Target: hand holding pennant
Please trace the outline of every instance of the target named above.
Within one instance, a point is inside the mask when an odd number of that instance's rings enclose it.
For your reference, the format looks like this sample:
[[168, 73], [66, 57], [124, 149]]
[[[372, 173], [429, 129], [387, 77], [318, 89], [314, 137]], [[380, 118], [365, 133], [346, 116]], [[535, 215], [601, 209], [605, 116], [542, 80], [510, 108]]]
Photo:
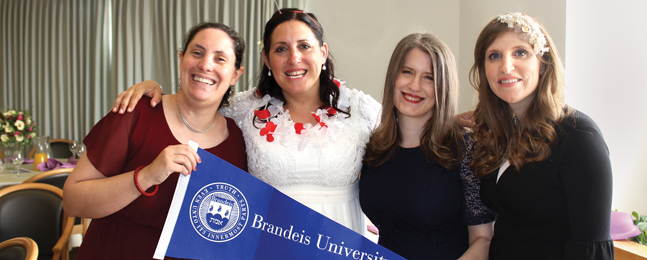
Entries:
[[161, 259], [166, 256], [195, 259], [337, 259], [388, 260], [405, 259], [376, 244], [359, 234], [312, 210], [280, 192], [271, 186], [221, 159], [201, 149], [197, 149], [202, 162], [190, 176], [180, 176], [176, 190], [154, 258]]

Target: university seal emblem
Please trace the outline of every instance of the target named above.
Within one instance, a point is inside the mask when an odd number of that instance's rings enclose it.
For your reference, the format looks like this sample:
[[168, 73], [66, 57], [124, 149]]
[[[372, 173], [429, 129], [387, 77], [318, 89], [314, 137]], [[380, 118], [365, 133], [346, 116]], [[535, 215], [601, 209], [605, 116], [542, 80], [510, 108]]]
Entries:
[[209, 184], [200, 189], [194, 196], [189, 211], [193, 228], [199, 235], [208, 240], [214, 242], [226, 242], [232, 240], [242, 232], [246, 225], [248, 220], [248, 206], [247, 201], [243, 194], [235, 187], [227, 183], [218, 182]]

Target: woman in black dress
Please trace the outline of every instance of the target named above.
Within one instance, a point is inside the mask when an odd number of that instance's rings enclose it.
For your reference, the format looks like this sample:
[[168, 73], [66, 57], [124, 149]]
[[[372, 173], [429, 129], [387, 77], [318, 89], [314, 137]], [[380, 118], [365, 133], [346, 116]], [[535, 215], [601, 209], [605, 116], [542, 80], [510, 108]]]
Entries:
[[552, 39], [534, 19], [522, 13], [508, 13], [494, 19], [483, 29], [477, 41], [474, 55], [475, 61], [470, 74], [470, 80], [479, 93], [479, 102], [475, 111], [475, 120], [472, 170], [482, 180], [481, 195], [484, 203], [498, 214], [489, 253], [492, 259], [614, 259], [614, 249], [609, 233], [609, 225], [612, 190], [612, 176], [608, 150], [599, 129], [593, 120], [584, 114], [564, 104], [564, 69]]
[[494, 214], [481, 204], [479, 197], [479, 181], [471, 172], [468, 166], [469, 159], [465, 155], [470, 146], [464, 139], [463, 130], [456, 123], [455, 113], [458, 93], [458, 81], [454, 57], [447, 45], [437, 38], [429, 34], [411, 34], [400, 41], [392, 55], [386, 76], [381, 123], [372, 135], [368, 144], [360, 181], [360, 203], [364, 212], [379, 229], [379, 244], [408, 259], [486, 259], [491, 236]]

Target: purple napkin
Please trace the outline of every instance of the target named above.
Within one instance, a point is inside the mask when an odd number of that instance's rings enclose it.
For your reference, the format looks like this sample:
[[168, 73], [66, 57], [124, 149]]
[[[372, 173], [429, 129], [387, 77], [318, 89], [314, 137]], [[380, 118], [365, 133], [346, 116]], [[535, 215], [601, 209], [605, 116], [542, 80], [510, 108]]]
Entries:
[[25, 158], [23, 162], [23, 164], [30, 164], [34, 162], [34, 160], [35, 159]]
[[43, 162], [37, 165], [37, 168], [41, 171], [46, 171], [61, 168], [72, 168], [76, 165], [69, 163], [63, 163], [55, 159], [51, 158], [50, 158], [45, 162]]
[[79, 161], [73, 157], [75, 156], [71, 156], [68, 160], [67, 162], [71, 164], [75, 164], [74, 165]]

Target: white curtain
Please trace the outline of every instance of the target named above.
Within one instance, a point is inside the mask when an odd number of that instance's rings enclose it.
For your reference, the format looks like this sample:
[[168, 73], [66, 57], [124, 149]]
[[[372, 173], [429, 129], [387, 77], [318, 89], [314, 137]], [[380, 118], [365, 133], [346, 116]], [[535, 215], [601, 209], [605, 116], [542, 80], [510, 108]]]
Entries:
[[31, 111], [41, 134], [48, 134], [60, 138], [79, 138], [88, 129], [83, 125], [91, 124], [96, 115], [105, 114], [106, 101], [97, 98], [104, 90], [88, 87], [105, 85], [109, 76], [110, 59], [108, 42], [104, 40], [110, 34], [107, 26], [110, 16], [106, 13], [108, 1], [104, 0], [90, 1], [79, 0], [59, 1], [37, 1], [4, 0], [0, 2], [0, 84], [1, 88], [0, 109], [4, 110], [9, 108]]
[[[135, 83], [149, 79], [159, 81], [166, 93], [175, 93], [178, 80], [178, 52], [181, 48], [184, 35], [193, 25], [206, 20], [223, 23], [238, 31], [248, 44], [243, 63], [247, 71], [235, 87], [236, 92], [252, 87], [261, 64], [260, 52], [256, 43], [260, 40], [264, 24], [277, 9], [273, 0], [0, 0], [0, 110], [13, 109], [30, 110], [39, 129], [39, 135], [49, 135], [53, 138], [83, 139], [95, 123], [108, 113], [117, 95]], [[305, 0], [276, 0], [280, 7], [305, 8]]]

